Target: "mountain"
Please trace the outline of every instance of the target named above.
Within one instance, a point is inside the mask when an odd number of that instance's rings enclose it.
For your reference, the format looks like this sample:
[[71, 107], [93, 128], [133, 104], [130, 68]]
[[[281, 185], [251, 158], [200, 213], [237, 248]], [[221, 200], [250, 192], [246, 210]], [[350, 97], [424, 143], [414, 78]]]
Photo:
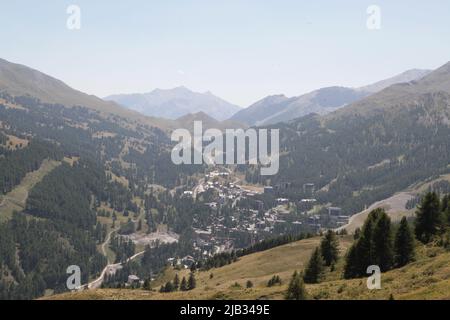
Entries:
[[215, 96], [211, 92], [201, 93], [194, 92], [184, 87], [180, 87], [167, 90], [156, 89], [152, 92], [141, 94], [131, 94], [113, 95], [103, 98], [108, 101], [114, 101], [128, 108], [149, 116], [161, 117], [174, 120], [185, 115], [199, 112], [203, 112], [218, 120], [225, 120], [230, 118], [234, 113], [238, 112], [241, 108]]
[[420, 79], [426, 75], [431, 71], [413, 69], [391, 78], [381, 81], [371, 85], [359, 88], [333, 87], [323, 88], [298, 97], [288, 98], [282, 95], [272, 96], [263, 99], [233, 115], [232, 120], [244, 122], [250, 125], [266, 125], [289, 121], [312, 113], [321, 114], [327, 114], [384, 89], [394, 84], [408, 82]]
[[231, 129], [244, 128], [247, 126], [239, 122], [233, 121], [231, 120], [219, 121], [211, 117], [203, 112], [199, 112], [194, 114], [191, 113], [183, 116], [175, 120], [176, 126], [178, 128], [185, 128], [189, 130], [193, 130], [193, 126], [195, 121], [201, 121], [202, 123], [203, 130], [211, 129], [212, 128], [222, 130]]
[[249, 107], [241, 110], [231, 117], [231, 120], [235, 120], [240, 121], [246, 123], [250, 125], [256, 125], [261, 122], [275, 114], [285, 109], [285, 106], [291, 102], [295, 101], [295, 98], [289, 98], [284, 95], [272, 95], [274, 96], [269, 96], [260, 100]]
[[35, 98], [46, 103], [59, 104], [67, 107], [82, 106], [99, 112], [105, 116], [113, 115], [123, 117], [133, 121], [137, 121], [143, 124], [164, 128], [169, 125], [164, 119], [156, 119], [149, 117], [145, 117], [138, 113], [124, 108], [113, 102], [103, 100], [93, 95], [89, 95], [72, 88], [63, 82], [50, 76], [26, 66], [9, 62], [0, 58], [0, 92], [6, 92], [10, 95], [15, 96], [27, 96]]
[[[251, 117], [257, 121], [250, 124], [254, 125], [264, 125], [287, 121], [304, 116], [310, 113], [325, 114], [333, 111], [348, 104], [367, 96], [369, 94], [352, 89], [343, 87], [329, 87], [320, 89], [296, 98], [284, 99], [272, 104], [264, 100], [257, 103], [249, 108], [254, 117]], [[232, 119], [238, 121], [242, 121], [240, 114], [236, 114]]]
[[405, 83], [421, 79], [427, 75], [432, 71], [430, 70], [416, 69], [412, 69], [398, 75], [388, 79], [382, 80], [373, 84], [359, 88], [357, 89], [361, 91], [375, 93], [380, 91], [392, 85], [400, 83]]
[[[204, 170], [203, 166], [175, 165], [171, 159], [172, 142], [166, 131], [158, 128], [165, 120], [157, 120], [72, 89], [60, 81], [35, 70], [1, 60], [0, 65], [0, 300], [9, 299], [16, 300], [33, 299], [49, 292], [66, 291], [67, 266], [79, 266], [81, 270], [81, 280], [83, 284], [100, 274], [107, 264], [135, 254], [135, 247], [120, 242], [114, 234], [127, 232], [126, 228], [139, 219], [142, 230], [153, 232], [165, 221], [172, 232], [180, 234], [190, 225], [193, 214], [189, 206], [177, 207], [181, 195], [174, 194], [163, 200], [170, 210], [170, 219], [165, 215], [146, 217], [144, 205], [146, 194], [154, 188], [171, 190], [176, 187], [182, 187], [190, 177]], [[112, 257], [100, 250], [101, 244], [115, 252]], [[154, 201], [147, 198], [147, 203]]]
[[315, 114], [293, 120], [279, 127], [281, 143], [280, 169], [277, 175], [263, 179], [253, 168], [248, 168], [246, 175], [251, 183], [276, 184], [290, 181], [294, 187], [283, 196], [297, 196], [305, 183], [314, 183], [318, 191], [316, 196], [319, 201], [341, 207], [344, 213], [351, 215], [378, 201], [385, 199], [419, 181], [440, 175], [450, 173], [450, 142], [448, 138], [450, 134], [450, 62], [419, 80], [408, 83], [396, 84], [332, 113], [322, 116]]

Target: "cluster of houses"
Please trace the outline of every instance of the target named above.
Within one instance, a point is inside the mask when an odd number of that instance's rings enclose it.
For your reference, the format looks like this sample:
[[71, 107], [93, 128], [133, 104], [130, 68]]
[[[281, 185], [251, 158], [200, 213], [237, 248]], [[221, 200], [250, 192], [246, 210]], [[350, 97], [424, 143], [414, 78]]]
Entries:
[[[196, 239], [194, 245], [195, 249], [203, 255], [211, 255], [235, 249], [234, 235], [244, 233], [257, 238], [261, 234], [270, 234], [277, 230], [282, 230], [284, 225], [289, 224], [291, 229], [305, 225], [318, 232], [322, 230], [324, 223], [332, 223], [337, 226], [343, 226], [349, 222], [349, 217], [343, 213], [341, 208], [333, 207], [328, 207], [328, 216], [319, 215], [315, 209], [319, 202], [314, 197], [315, 185], [311, 183], [303, 185], [303, 194], [309, 197], [296, 202], [297, 211], [300, 215], [298, 221], [290, 219], [288, 223], [283, 217], [290, 214], [289, 205], [292, 204], [288, 198], [277, 198], [275, 207], [269, 209], [265, 208], [264, 202], [254, 196], [262, 193], [276, 195], [280, 191], [291, 187], [290, 183], [282, 183], [272, 186], [266, 186], [261, 193], [251, 190], [247, 190], [236, 184], [229, 183], [229, 179], [208, 179], [212, 177], [228, 177], [228, 173], [212, 172], [207, 175], [205, 180], [201, 185], [196, 187], [198, 194], [213, 189], [217, 195], [213, 202], [205, 203], [209, 208], [218, 212], [220, 206], [227, 203], [231, 205], [235, 214], [230, 217], [232, 226], [225, 224], [225, 217], [218, 215], [214, 215], [213, 221], [210, 226], [194, 229]], [[239, 207], [239, 201], [251, 198], [254, 205], [252, 209]], [[186, 191], [186, 195], [193, 196], [193, 191]]]

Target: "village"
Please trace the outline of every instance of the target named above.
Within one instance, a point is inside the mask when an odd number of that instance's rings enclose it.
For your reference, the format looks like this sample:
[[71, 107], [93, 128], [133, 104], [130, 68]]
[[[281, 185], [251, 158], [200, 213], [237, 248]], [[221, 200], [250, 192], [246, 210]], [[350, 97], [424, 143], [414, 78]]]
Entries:
[[332, 228], [337, 228], [348, 224], [350, 217], [342, 212], [341, 208], [331, 206], [327, 207], [322, 207], [314, 197], [315, 185], [310, 183], [303, 186], [304, 193], [310, 197], [295, 200], [279, 197], [283, 190], [290, 188], [289, 183], [260, 187], [241, 185], [229, 171], [216, 170], [207, 173], [193, 190], [184, 191], [184, 196], [193, 197], [198, 201], [202, 201], [202, 195], [208, 194], [207, 199], [204, 203], [211, 213], [206, 223], [195, 218], [194, 231], [195, 235], [194, 246], [195, 250], [203, 256], [208, 256], [250, 246], [264, 239], [287, 234], [316, 233]]

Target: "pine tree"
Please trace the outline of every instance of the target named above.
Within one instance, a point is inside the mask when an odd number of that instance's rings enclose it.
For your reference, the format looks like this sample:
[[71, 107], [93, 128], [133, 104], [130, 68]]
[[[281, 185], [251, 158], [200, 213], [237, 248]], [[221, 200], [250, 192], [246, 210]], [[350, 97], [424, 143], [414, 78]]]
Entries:
[[359, 276], [358, 260], [356, 247], [356, 243], [352, 245], [347, 253], [346, 258], [346, 263], [344, 269], [344, 278], [346, 279], [350, 279]]
[[373, 232], [372, 241], [372, 264], [378, 265], [382, 272], [388, 271], [392, 268], [394, 261], [394, 255], [392, 235], [391, 222], [389, 217], [383, 209], [380, 213]]
[[296, 271], [295, 271], [292, 277], [285, 295], [285, 299], [288, 300], [306, 300], [308, 297], [307, 291], [306, 291], [303, 279], [303, 276]]
[[179, 277], [177, 273], [174, 278], [173, 283], [174, 289], [175, 291], [179, 289], [180, 283]]
[[361, 232], [360, 237], [357, 242], [355, 248], [354, 256], [355, 262], [355, 275], [356, 277], [365, 275], [368, 266], [372, 265], [372, 238], [374, 226], [374, 219], [371, 219], [369, 214], [369, 218], [366, 222]]
[[416, 213], [416, 219], [415, 232], [417, 239], [424, 243], [428, 243], [432, 240], [433, 236], [438, 234], [442, 226], [442, 216], [440, 208], [440, 203], [439, 196], [434, 192], [426, 194], [419, 207]]
[[151, 290], [151, 280], [149, 279], [145, 279], [143, 286], [143, 289], [149, 291]]
[[168, 292], [166, 293], [172, 292], [174, 291], [174, 287], [172, 283], [173, 282], [168, 281], [170, 282], [167, 282], [164, 288], [164, 292]]
[[188, 285], [185, 277], [183, 277], [180, 285], [180, 290], [183, 291], [187, 291], [188, 289]]
[[324, 261], [323, 259], [319, 248], [316, 248], [313, 253], [309, 261], [304, 274], [304, 278], [303, 278], [305, 283], [319, 283], [323, 278], [325, 269], [324, 266]]
[[401, 267], [407, 264], [413, 260], [415, 255], [414, 250], [414, 237], [412, 232], [408, 224], [406, 217], [403, 217], [401, 221], [398, 229], [395, 236], [394, 249], [394, 258], [396, 267]]
[[[363, 226], [358, 238], [349, 250], [346, 256], [346, 262], [344, 270], [344, 276], [346, 279], [360, 277], [366, 275], [367, 267], [374, 264], [377, 258], [374, 254], [375, 245], [373, 240], [375, 229], [380, 219], [385, 213], [383, 209], [376, 209], [370, 213]], [[380, 244], [377, 250], [382, 249]], [[385, 220], [382, 224], [386, 224]], [[377, 231], [381, 233], [381, 230]], [[381, 229], [385, 230], [380, 226]]]
[[442, 200], [442, 210], [444, 217], [444, 223], [447, 227], [450, 226], [450, 195], [445, 195]]
[[194, 273], [191, 273], [188, 280], [188, 290], [192, 290], [196, 288], [196, 281]]
[[321, 252], [326, 266], [330, 266], [336, 262], [337, 262], [339, 255], [339, 244], [336, 236], [334, 232], [330, 230], [326, 233], [326, 234], [321, 243]]

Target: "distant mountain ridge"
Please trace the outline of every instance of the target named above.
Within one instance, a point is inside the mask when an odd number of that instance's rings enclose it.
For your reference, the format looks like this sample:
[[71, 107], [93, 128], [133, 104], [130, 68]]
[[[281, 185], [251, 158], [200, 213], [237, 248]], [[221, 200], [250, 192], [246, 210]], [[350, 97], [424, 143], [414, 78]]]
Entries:
[[45, 103], [60, 104], [66, 107], [82, 106], [99, 112], [105, 115], [111, 115], [123, 117], [146, 124], [153, 126], [165, 128], [168, 124], [163, 119], [156, 119], [149, 117], [145, 117], [137, 112], [124, 108], [113, 102], [109, 101], [105, 101], [95, 96], [81, 92], [70, 87], [62, 81], [45, 74], [39, 71], [20, 64], [13, 63], [0, 58], [0, 92], [6, 92], [13, 96], [27, 96], [35, 98]]
[[372, 94], [380, 91], [392, 85], [399, 83], [405, 83], [420, 79], [429, 74], [430, 70], [413, 69], [388, 79], [383, 80], [370, 85], [359, 88], [349, 88], [336, 86], [319, 89], [303, 95], [296, 97], [289, 98], [283, 95], [270, 96], [263, 99], [233, 115], [232, 120], [243, 122], [249, 125], [266, 125], [289, 121], [312, 113], [316, 113], [320, 115], [324, 115], [329, 113], [367, 97]]
[[368, 92], [375, 93], [381, 91], [386, 88], [392, 85], [400, 83], [405, 83], [418, 80], [430, 74], [431, 70], [417, 69], [412, 69], [391, 78], [385, 79], [370, 85], [358, 88], [358, 90]]
[[213, 118], [220, 121], [228, 119], [234, 114], [242, 109], [241, 108], [218, 97], [209, 92], [203, 93], [194, 92], [185, 87], [177, 87], [177, 88], [165, 90], [160, 89], [156, 89], [148, 93], [125, 94], [113, 95], [103, 98], [108, 101], [113, 101], [125, 107], [141, 113], [145, 115], [165, 118], [175, 120], [185, 115], [203, 112]]

